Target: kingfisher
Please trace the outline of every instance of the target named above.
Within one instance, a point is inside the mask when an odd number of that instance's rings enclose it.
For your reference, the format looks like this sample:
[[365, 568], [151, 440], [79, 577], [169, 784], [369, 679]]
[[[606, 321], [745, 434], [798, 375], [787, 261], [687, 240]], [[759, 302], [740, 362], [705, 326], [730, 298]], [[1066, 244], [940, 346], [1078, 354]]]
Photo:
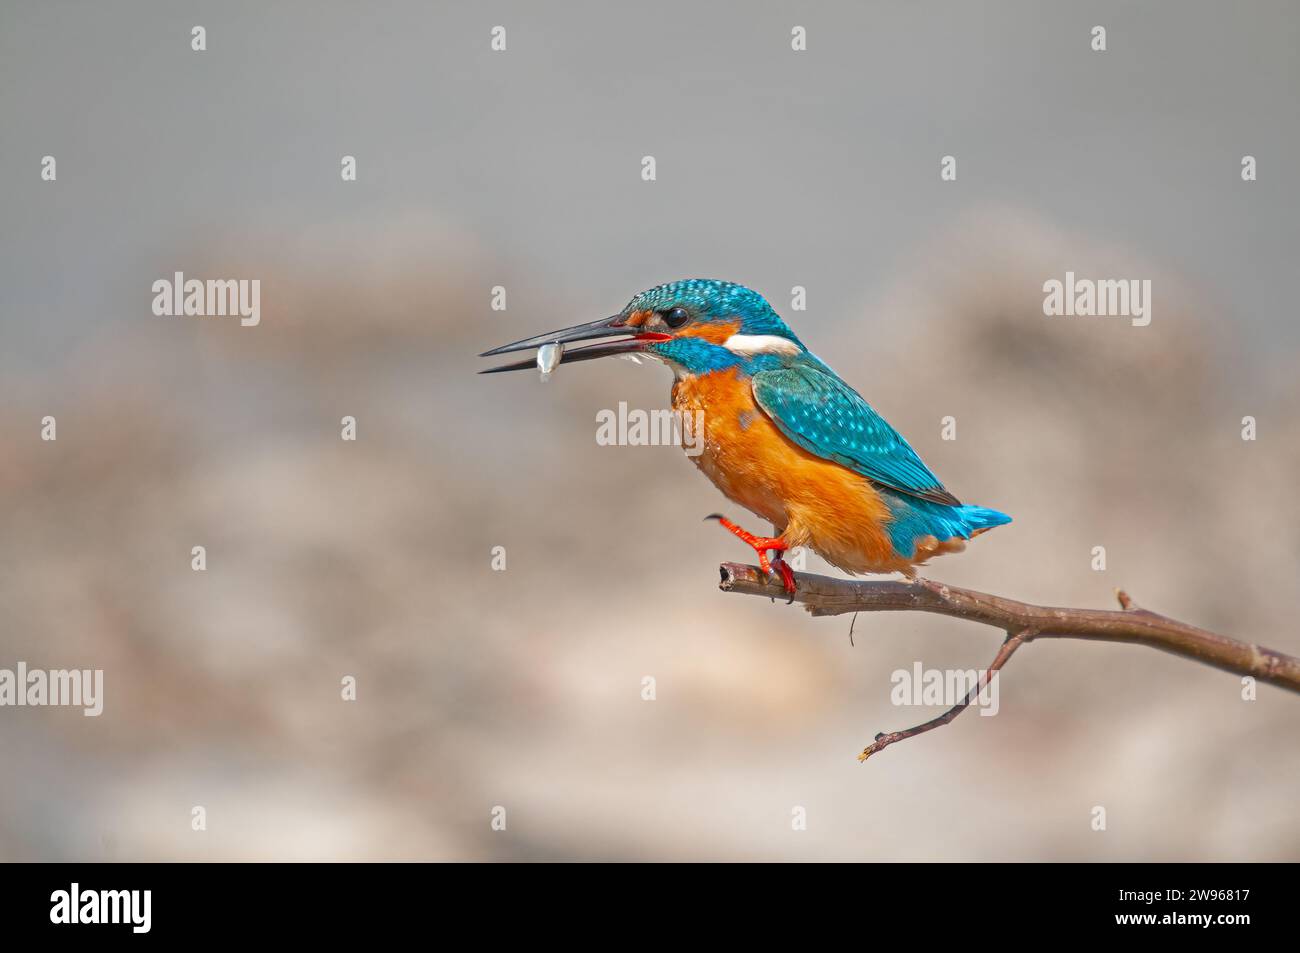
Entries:
[[[709, 278], [673, 281], [639, 293], [612, 317], [531, 337], [484, 352], [484, 357], [537, 348], [560, 349], [559, 364], [619, 355], [651, 358], [673, 371], [672, 407], [685, 420], [703, 420], [703, 438], [691, 435], [698, 452], [690, 458], [728, 499], [773, 525], [772, 536], [755, 535], [718, 513], [709, 516], [755, 550], [762, 571], [778, 575], [792, 601], [797, 585], [784, 553], [805, 546], [848, 574], [897, 572], [915, 579], [916, 567], [939, 555], [963, 550], [967, 540], [1012, 519], [1000, 511], [961, 503], [926, 466], [908, 442], [847, 383], [808, 349], [761, 294], [741, 285]], [[535, 361], [525, 360], [482, 371], [493, 373], [531, 368]]]

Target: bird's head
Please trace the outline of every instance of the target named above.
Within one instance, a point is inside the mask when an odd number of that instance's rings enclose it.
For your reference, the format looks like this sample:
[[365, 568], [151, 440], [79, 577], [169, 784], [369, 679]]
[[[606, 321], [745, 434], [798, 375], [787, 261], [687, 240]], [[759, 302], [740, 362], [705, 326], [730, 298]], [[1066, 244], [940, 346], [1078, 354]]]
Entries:
[[[566, 346], [559, 362], [568, 363], [615, 355], [642, 355], [664, 361], [679, 373], [696, 374], [733, 367], [745, 368], [805, 351], [803, 345], [762, 296], [741, 285], [712, 279], [690, 279], [667, 283], [637, 294], [619, 313], [601, 320], [542, 334], [487, 351], [485, 357], [557, 343]], [[531, 360], [489, 369], [486, 373], [524, 369], [534, 366]], [[573, 344], [613, 336], [622, 340], [570, 348]]]

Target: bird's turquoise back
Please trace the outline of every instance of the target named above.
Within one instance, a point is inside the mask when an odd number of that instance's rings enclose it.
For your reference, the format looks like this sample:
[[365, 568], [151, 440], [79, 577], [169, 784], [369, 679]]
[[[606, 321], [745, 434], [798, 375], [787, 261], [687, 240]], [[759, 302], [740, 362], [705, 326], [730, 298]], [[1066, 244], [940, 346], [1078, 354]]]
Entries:
[[788, 437], [808, 451], [853, 469], [880, 485], [922, 499], [959, 506], [959, 501], [946, 490], [907, 442], [863, 398], [817, 358], [807, 352], [780, 368], [760, 371], [753, 376], [754, 399]]

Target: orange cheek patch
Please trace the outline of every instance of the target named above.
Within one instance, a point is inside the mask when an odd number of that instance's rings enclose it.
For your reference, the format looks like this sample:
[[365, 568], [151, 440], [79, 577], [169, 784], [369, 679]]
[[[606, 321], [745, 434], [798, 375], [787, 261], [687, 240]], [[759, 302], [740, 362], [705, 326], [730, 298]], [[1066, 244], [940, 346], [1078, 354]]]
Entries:
[[630, 327], [643, 327], [653, 314], [652, 310], [641, 310], [632, 313], [626, 320], [626, 325]]
[[696, 337], [716, 345], [723, 345], [725, 341], [738, 332], [740, 327], [740, 321], [721, 323], [712, 322], [689, 326], [677, 333], [677, 337]]

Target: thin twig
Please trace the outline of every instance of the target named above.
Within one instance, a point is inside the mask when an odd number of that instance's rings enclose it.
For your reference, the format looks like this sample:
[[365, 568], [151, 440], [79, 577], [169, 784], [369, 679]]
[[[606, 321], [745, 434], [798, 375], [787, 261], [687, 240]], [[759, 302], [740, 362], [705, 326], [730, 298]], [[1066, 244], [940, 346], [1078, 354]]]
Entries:
[[876, 735], [874, 741], [858, 757], [858, 761], [865, 761], [872, 755], [897, 742], [921, 734], [950, 723], [969, 706], [1020, 646], [1034, 637], [1033, 629], [1016, 633], [1009, 633], [993, 661], [962, 701], [936, 718], [909, 729]]

